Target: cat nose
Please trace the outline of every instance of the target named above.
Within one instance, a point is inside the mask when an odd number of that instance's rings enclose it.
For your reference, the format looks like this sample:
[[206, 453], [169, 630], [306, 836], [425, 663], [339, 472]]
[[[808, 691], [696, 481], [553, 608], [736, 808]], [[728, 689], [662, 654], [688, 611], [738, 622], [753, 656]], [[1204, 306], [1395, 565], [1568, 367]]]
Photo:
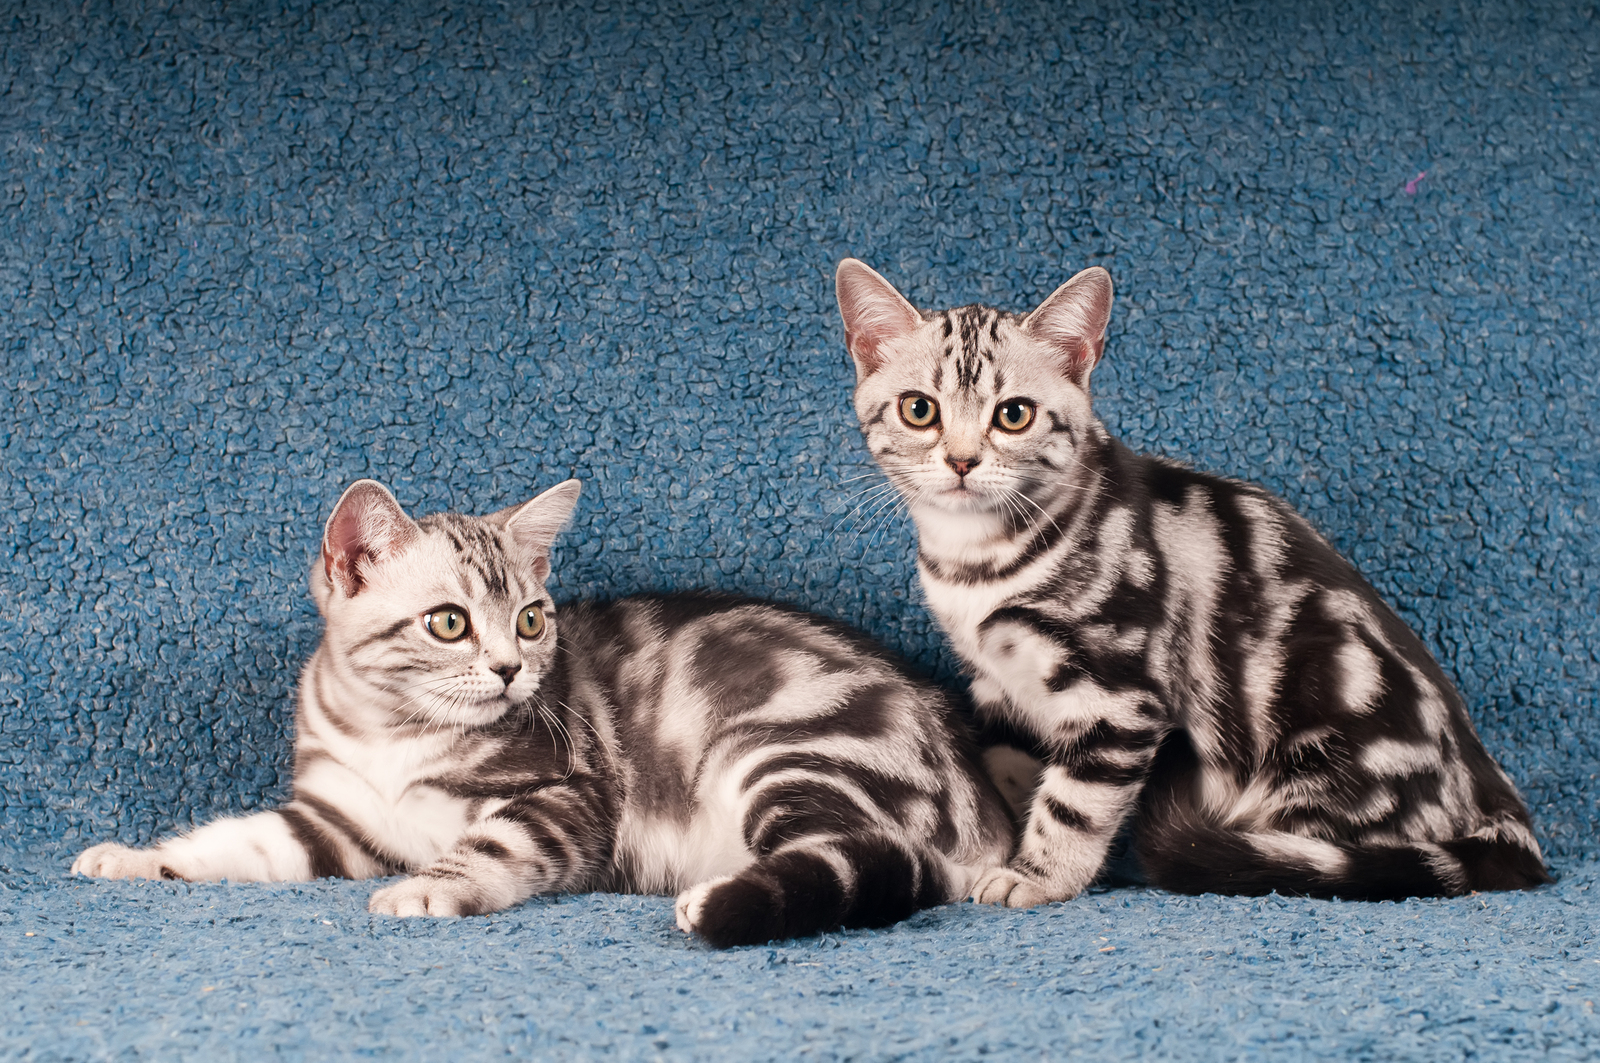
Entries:
[[492, 666], [491, 670], [500, 677], [507, 686], [509, 686], [515, 675], [521, 670], [522, 664], [520, 662], [515, 663], [496, 665]]
[[959, 476], [964, 477], [974, 468], [980, 464], [981, 458], [957, 458], [946, 455], [945, 461]]

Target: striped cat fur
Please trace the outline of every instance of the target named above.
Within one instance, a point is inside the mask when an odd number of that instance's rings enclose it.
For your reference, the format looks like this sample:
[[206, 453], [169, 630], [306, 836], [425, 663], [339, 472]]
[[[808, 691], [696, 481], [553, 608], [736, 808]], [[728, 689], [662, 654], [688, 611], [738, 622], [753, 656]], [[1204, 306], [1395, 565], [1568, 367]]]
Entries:
[[770, 604], [708, 595], [656, 596], [556, 607], [546, 593], [550, 547], [579, 498], [578, 481], [562, 483], [524, 505], [482, 519], [442, 513], [413, 522], [380, 484], [362, 480], [347, 490], [329, 521], [311, 585], [327, 629], [298, 687], [293, 797], [279, 810], [216, 821], [146, 849], [100, 844], [79, 855], [72, 870], [91, 876], [291, 881], [322, 877], [408, 876], [373, 893], [369, 910], [397, 916], [457, 916], [499, 911], [536, 894], [592, 890], [677, 894], [677, 924], [719, 947], [899, 921], [919, 909], [967, 897], [980, 874], [1006, 863], [1014, 842], [1013, 824], [945, 694], [909, 676], [885, 651], [843, 626]]
[[1024, 737], [1043, 762], [1016, 858], [977, 883], [976, 899], [1018, 907], [1074, 897], [1101, 872], [1112, 838], [1130, 819], [1143, 875], [1156, 886], [1180, 892], [1287, 893], [1372, 899], [1531, 887], [1549, 880], [1524, 806], [1510, 780], [1483, 749], [1460, 696], [1420, 640], [1303, 518], [1266, 489], [1131, 452], [1108, 434], [1091, 409], [1088, 380], [1102, 354], [1112, 301], [1111, 277], [1098, 267], [1077, 274], [1026, 317], [980, 306], [921, 313], [863, 262], [844, 260], [835, 287], [857, 376], [855, 407], [872, 455], [907, 503], [919, 533], [919, 572], [927, 600], [969, 671], [980, 717]]

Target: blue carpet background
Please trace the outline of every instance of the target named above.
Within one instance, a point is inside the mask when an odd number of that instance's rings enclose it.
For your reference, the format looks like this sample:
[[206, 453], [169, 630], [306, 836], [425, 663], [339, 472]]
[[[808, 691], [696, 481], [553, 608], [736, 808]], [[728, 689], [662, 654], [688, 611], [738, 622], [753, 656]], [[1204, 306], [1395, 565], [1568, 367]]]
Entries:
[[[907, 1058], [1008, 1048], [1052, 1056], [1449, 1058], [1600, 1049], [1593, 942], [1600, 755], [1595, 430], [1600, 251], [1600, 9], [1591, 3], [1073, 5], [713, 4], [26, 3], [0, 9], [0, 602], [0, 1052], [28, 1059], [426, 1054], [538, 1050], [576, 1056]], [[896, 514], [856, 508], [870, 468], [854, 425], [830, 273], [842, 255], [862, 256], [926, 307], [982, 300], [1021, 311], [1085, 264], [1109, 267], [1120, 292], [1106, 359], [1094, 378], [1101, 412], [1128, 443], [1272, 485], [1328, 533], [1421, 632], [1463, 689], [1487, 744], [1522, 787], [1562, 883], [1534, 895], [1372, 906], [1114, 892], [1029, 914], [952, 907], [891, 931], [716, 956], [679, 941], [661, 899], [578, 897], [448, 926], [369, 921], [360, 884], [189, 887], [83, 883], [63, 876], [74, 849], [272, 804], [288, 791], [290, 692], [319, 631], [304, 581], [327, 510], [350, 479], [377, 476], [413, 508], [491, 511], [574, 474], [587, 493], [555, 564], [564, 596], [709, 586], [781, 598], [860, 624], [952, 683], [957, 672], [918, 600], [911, 529]]]

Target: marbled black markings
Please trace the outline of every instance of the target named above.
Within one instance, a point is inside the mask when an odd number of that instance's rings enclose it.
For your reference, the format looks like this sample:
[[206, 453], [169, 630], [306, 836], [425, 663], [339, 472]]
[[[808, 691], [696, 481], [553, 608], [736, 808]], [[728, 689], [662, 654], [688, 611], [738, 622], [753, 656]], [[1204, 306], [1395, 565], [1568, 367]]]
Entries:
[[[949, 479], [942, 439], [906, 436], [894, 423], [864, 424], [870, 449], [905, 495], [923, 536], [917, 560], [928, 597], [978, 680], [980, 713], [1021, 731], [1050, 765], [1012, 868], [978, 883], [978, 898], [1023, 905], [1072, 896], [1087, 885], [1123, 815], [1136, 813], [1146, 872], [1159, 884], [1176, 890], [1278, 891], [1374, 898], [1536, 885], [1548, 879], [1525, 809], [1513, 785], [1482, 748], [1457, 691], [1413, 632], [1301, 517], [1264, 489], [1130, 452], [1087, 409], [1087, 381], [1105, 343], [1112, 288], [1105, 271], [1090, 268], [1062, 287], [1024, 319], [977, 306], [902, 317], [893, 360], [858, 364], [857, 410], [869, 409], [880, 389], [922, 391], [946, 411], [938, 432], [983, 436], [982, 460], [959, 494], [924, 490]], [[847, 259], [837, 277], [848, 336], [857, 311], [882, 315], [905, 300], [865, 265]], [[1005, 441], [970, 420], [1000, 401], [1015, 372], [1041, 414], [1032, 428]], [[918, 379], [935, 350], [957, 369], [954, 381]], [[1018, 521], [1008, 500], [1023, 492], [1044, 512]], [[959, 510], [968, 541], [953, 538], [950, 509]], [[987, 490], [996, 514], [977, 521]], [[941, 319], [942, 340], [917, 323]], [[1022, 661], [1051, 661], [1040, 676]], [[992, 375], [979, 370], [996, 353]]]

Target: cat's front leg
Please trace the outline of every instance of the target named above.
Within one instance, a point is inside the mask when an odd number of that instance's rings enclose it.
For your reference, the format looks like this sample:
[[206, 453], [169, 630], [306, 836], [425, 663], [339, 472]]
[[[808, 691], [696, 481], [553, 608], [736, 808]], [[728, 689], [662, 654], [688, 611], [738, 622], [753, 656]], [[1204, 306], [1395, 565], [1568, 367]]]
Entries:
[[574, 778], [507, 803], [470, 828], [450, 852], [412, 876], [375, 892], [369, 900], [369, 913], [407, 917], [447, 917], [477, 915], [506, 909], [536, 894], [564, 892], [588, 886], [610, 853], [612, 828], [603, 815], [596, 787], [586, 779]]
[[1016, 857], [1008, 867], [992, 869], [982, 875], [971, 893], [976, 901], [1014, 907], [1027, 907], [1075, 898], [1094, 880], [1104, 863], [1113, 838], [1137, 802], [1161, 736], [1157, 728], [1113, 728], [1102, 722], [1051, 756], [1032, 799]]
[[132, 848], [111, 842], [93, 846], [79, 855], [71, 867], [71, 872], [91, 877], [122, 879], [181, 879], [193, 881], [304, 881], [313, 877], [311, 856], [282, 812], [267, 812], [249, 816], [218, 820], [179, 837], [169, 839], [147, 848]]

